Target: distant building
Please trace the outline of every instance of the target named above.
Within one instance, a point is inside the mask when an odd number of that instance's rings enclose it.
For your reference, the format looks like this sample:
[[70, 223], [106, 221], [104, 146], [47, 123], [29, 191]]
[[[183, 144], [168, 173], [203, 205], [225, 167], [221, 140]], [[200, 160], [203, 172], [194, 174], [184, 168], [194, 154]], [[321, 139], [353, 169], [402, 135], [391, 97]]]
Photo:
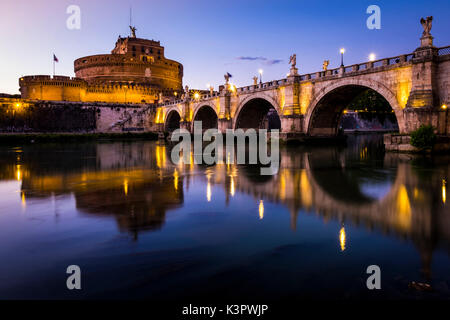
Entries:
[[164, 49], [158, 41], [129, 37], [123, 38], [119, 36], [115, 46], [111, 53], [83, 57], [74, 61], [75, 78], [63, 76], [34, 75], [21, 77], [19, 81], [21, 95], [22, 99], [88, 102], [131, 103], [153, 103], [161, 100], [166, 101], [181, 95], [182, 89], [183, 66], [178, 62], [164, 58]]

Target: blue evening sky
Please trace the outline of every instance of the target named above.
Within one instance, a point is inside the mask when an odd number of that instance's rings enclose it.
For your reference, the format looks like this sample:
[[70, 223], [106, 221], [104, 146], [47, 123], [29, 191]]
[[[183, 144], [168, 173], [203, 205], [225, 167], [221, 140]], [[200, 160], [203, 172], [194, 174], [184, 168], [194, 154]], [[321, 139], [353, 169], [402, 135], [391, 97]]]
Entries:
[[[356, 0], [326, 1], [303, 0], [285, 1], [228, 0], [224, 1], [184, 0], [41, 0], [2, 0], [0, 4], [1, 55], [0, 64], [0, 92], [18, 93], [18, 78], [23, 75], [52, 73], [52, 57], [53, 51], [60, 61], [57, 65], [56, 74], [73, 76], [73, 61], [82, 56], [111, 52], [119, 34], [125, 36], [129, 34], [129, 7], [133, 7], [133, 23], [137, 28], [137, 37], [159, 40], [166, 49], [166, 57], [181, 62], [184, 66], [184, 83], [193, 88], [205, 89], [207, 82], [216, 87], [224, 82], [223, 75], [229, 71], [233, 76], [232, 81], [239, 86], [251, 83], [259, 68], [264, 70], [263, 81], [283, 78], [289, 70], [288, 59], [295, 52], [300, 73], [320, 71], [324, 59], [330, 59], [330, 69], [340, 64], [339, 48], [346, 47], [345, 64], [349, 64], [367, 61], [370, 53], [376, 53], [377, 59], [411, 52], [418, 47], [422, 29], [419, 21], [421, 17], [434, 16], [432, 32], [436, 46], [450, 45], [450, 0], [421, 1], [405, 0], [376, 1]], [[366, 26], [366, 9], [371, 3], [381, 7], [381, 30], [369, 30]], [[81, 30], [66, 29], [66, 9], [71, 3], [81, 7]], [[256, 57], [261, 59], [243, 60], [238, 57]]]

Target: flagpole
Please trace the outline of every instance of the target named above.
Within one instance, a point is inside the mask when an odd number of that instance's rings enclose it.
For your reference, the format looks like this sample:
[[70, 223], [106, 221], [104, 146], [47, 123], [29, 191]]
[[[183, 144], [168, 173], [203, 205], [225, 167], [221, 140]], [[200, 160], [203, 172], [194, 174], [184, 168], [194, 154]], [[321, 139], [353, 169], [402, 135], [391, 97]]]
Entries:
[[55, 75], [55, 63], [54, 54], [53, 57], [53, 78]]

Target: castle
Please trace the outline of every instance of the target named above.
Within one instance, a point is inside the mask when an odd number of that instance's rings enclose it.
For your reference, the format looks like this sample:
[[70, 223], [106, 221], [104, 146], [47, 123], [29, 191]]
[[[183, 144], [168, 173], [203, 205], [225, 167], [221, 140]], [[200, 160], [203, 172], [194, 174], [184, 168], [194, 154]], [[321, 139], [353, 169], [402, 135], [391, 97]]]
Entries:
[[170, 100], [182, 94], [183, 65], [177, 62], [164, 57], [164, 47], [157, 41], [137, 38], [135, 34], [135, 28], [130, 27], [132, 32], [131, 36], [125, 38], [119, 37], [111, 54], [101, 54], [83, 57], [75, 60], [74, 65], [75, 77], [40, 75], [23, 76], [19, 80], [21, 99], [60, 101], [88, 102], [127, 103], [155, 103]]

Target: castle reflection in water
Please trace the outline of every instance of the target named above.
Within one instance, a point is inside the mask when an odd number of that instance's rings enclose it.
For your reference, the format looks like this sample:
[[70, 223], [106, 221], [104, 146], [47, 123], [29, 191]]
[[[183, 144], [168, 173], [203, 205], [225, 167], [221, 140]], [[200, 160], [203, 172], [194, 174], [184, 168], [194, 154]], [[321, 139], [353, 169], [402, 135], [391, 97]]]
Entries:
[[[266, 203], [276, 203], [289, 209], [292, 229], [303, 222], [298, 217], [301, 211], [307, 214], [315, 214], [325, 221], [336, 219], [343, 225], [337, 238], [340, 243], [341, 250], [345, 250], [347, 238], [344, 224], [348, 223], [411, 241], [420, 253], [425, 274], [429, 273], [433, 251], [439, 247], [450, 253], [450, 212], [446, 197], [446, 183], [450, 174], [449, 158], [445, 156], [432, 158], [416, 158], [411, 160], [410, 156], [384, 153], [380, 141], [369, 136], [361, 136], [347, 148], [327, 148], [287, 147], [281, 149], [281, 163], [279, 173], [273, 176], [260, 176], [258, 166], [242, 166], [226, 163], [208, 167], [191, 164], [174, 165], [170, 160], [170, 146], [153, 142], [132, 142], [87, 144], [68, 146], [42, 145], [38, 146], [30, 145], [3, 151], [0, 160], [0, 180], [21, 180], [21, 190], [18, 196], [24, 208], [30, 200], [70, 195], [74, 195], [77, 209], [84, 214], [114, 217], [121, 232], [130, 232], [137, 241], [140, 232], [146, 232], [163, 228], [168, 211], [182, 206], [184, 201], [184, 190], [188, 190], [197, 179], [203, 181], [205, 200], [214, 202], [218, 187], [222, 188], [227, 204], [238, 192], [252, 196], [258, 205], [254, 216], [264, 220]], [[364, 168], [370, 168], [370, 175], [366, 172]]]

